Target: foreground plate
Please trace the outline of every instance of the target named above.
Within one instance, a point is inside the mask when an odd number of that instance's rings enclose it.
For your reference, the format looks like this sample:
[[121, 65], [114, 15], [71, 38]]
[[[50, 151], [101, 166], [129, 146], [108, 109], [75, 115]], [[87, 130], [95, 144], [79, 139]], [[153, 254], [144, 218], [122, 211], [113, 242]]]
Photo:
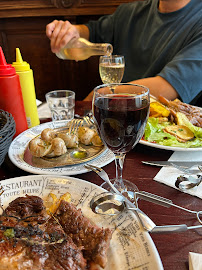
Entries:
[[32, 175], [4, 180], [0, 182], [0, 186], [3, 186], [4, 192], [2, 195], [2, 201], [3, 207], [7, 207], [8, 203], [17, 197], [26, 195], [27, 194], [31, 194], [42, 197], [46, 197], [51, 192], [52, 192], [59, 196], [67, 192], [70, 192], [72, 198], [72, 202], [79, 208], [81, 208], [84, 215], [90, 219], [100, 227], [110, 227], [113, 231], [113, 235], [108, 253], [108, 263], [105, 270], [129, 270], [133, 269], [148, 270], [154, 270], [163, 269], [163, 267], [159, 255], [153, 242], [149, 234], [143, 230], [134, 213], [130, 211], [122, 212], [121, 214], [112, 217], [108, 216], [104, 216], [93, 213], [89, 206], [89, 203], [93, 196], [104, 191], [102, 188], [89, 182], [71, 177], [48, 175]]
[[[50, 128], [55, 129], [66, 125], [67, 121], [59, 121], [57, 122], [51, 122], [45, 123], [27, 130], [22, 133], [15, 138], [11, 144], [9, 148], [8, 154], [10, 159], [16, 166], [25, 171], [36, 174], [47, 174], [68, 175], [72, 175], [84, 173], [89, 171], [84, 167], [84, 163], [80, 164], [68, 165], [64, 167], [50, 168], [41, 168], [33, 166], [24, 161], [24, 153], [30, 140], [38, 135], [46, 128]], [[108, 164], [114, 160], [114, 155], [110, 150], [106, 149], [95, 157], [90, 160], [90, 163], [96, 166], [102, 167]]]
[[144, 145], [160, 149], [168, 150], [173, 151], [187, 151], [185, 152], [190, 151], [192, 152], [197, 151], [202, 151], [202, 147], [190, 148], [177, 147], [167, 146], [162, 145], [155, 143], [149, 142], [144, 140], [140, 140], [140, 142], [139, 143]]

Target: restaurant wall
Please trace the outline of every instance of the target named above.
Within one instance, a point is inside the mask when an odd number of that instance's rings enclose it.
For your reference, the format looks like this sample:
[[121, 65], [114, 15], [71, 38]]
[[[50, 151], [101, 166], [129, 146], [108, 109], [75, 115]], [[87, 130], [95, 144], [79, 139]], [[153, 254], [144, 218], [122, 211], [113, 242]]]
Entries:
[[78, 62], [58, 59], [51, 51], [49, 41], [45, 33], [46, 25], [54, 19], [63, 20], [68, 20], [72, 23], [77, 24], [84, 23], [91, 19], [96, 19], [105, 14], [112, 14], [119, 4], [129, 2], [133, 2], [133, 0], [56, 0], [10, 0], [8, 1], [1, 1], [0, 10], [0, 44], [1, 45], [8, 63], [15, 61], [15, 48], [20, 48], [23, 60], [28, 62], [33, 70], [34, 74], [36, 94], [37, 98], [44, 101], [46, 92], [56, 89], [70, 89], [76, 92], [76, 99], [81, 100], [97, 85], [101, 84], [98, 69], [98, 65], [99, 57], [95, 56], [84, 61]]

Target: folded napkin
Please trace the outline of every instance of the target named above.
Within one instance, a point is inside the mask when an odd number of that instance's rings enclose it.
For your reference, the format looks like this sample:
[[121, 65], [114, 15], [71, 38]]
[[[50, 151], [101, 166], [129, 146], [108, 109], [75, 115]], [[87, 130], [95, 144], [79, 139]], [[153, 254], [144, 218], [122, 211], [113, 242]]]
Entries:
[[201, 270], [202, 268], [202, 254], [197, 253], [189, 252], [189, 270]]
[[[173, 167], [169, 166], [170, 167], [163, 167], [154, 178], [154, 180], [165, 184], [176, 189], [178, 189], [175, 185], [175, 183], [177, 179], [180, 175], [185, 175], [186, 177], [186, 174]], [[199, 164], [202, 164], [202, 151], [177, 151], [172, 154], [172, 155], [169, 160], [170, 161], [199, 161]], [[183, 191], [179, 189], [181, 191], [187, 193], [191, 195], [196, 196], [202, 199], [202, 182], [200, 185], [193, 188], [192, 189], [184, 190]], [[197, 169], [197, 166], [194, 166], [193, 169]]]

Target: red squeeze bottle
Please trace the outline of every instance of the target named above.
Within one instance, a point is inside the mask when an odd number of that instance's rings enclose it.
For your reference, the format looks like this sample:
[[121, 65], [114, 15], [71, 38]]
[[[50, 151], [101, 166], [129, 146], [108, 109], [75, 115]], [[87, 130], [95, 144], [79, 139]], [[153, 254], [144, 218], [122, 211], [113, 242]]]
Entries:
[[11, 64], [7, 64], [2, 48], [1, 46], [0, 49], [0, 109], [7, 111], [12, 114], [16, 124], [16, 130], [15, 137], [28, 128], [26, 117], [23, 100], [21, 87], [20, 83], [19, 76], [16, 72], [14, 66], [13, 68]]

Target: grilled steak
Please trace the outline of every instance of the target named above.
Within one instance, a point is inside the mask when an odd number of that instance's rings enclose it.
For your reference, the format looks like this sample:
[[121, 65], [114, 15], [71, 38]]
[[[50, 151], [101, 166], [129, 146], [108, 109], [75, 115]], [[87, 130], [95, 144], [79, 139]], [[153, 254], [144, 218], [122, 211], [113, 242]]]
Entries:
[[83, 253], [85, 258], [94, 262], [98, 264], [104, 268], [107, 262], [107, 255], [106, 253], [112, 236], [111, 229], [106, 229], [100, 228], [95, 225], [92, 225], [90, 221], [82, 215], [81, 209], [77, 209], [74, 205], [65, 201], [61, 201], [61, 202], [56, 212], [55, 216], [58, 220], [63, 228], [66, 234], [70, 236], [75, 244], [79, 247], [83, 247]]
[[44, 206], [43, 201], [40, 197], [36, 196], [28, 196], [28, 195], [25, 197], [20, 197], [12, 201], [9, 205], [5, 210], [5, 214], [8, 216], [13, 216], [17, 217], [21, 219], [27, 219], [30, 221], [35, 221], [39, 223], [43, 223], [48, 217]]
[[109, 242], [111, 238], [111, 231], [108, 229], [102, 229], [92, 225], [88, 219], [83, 216], [81, 210], [77, 210], [75, 206], [62, 200], [59, 207], [54, 216], [47, 215], [43, 204], [43, 200], [36, 196], [27, 196], [18, 198], [11, 202], [0, 217], [0, 270], [13, 270], [17, 269], [24, 270], [42, 270], [40, 269], [49, 270], [84, 270], [89, 269], [89, 265], [97, 263], [103, 267], [106, 265], [106, 253], [109, 246]]

